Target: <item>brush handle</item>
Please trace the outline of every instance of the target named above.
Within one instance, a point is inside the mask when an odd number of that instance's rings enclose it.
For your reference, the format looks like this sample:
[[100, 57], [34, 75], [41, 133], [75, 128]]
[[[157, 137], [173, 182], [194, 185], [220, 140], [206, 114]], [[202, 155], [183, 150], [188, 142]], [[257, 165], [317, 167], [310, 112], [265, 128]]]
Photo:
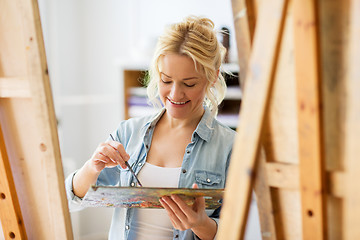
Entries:
[[132, 169], [128, 162], [126, 160], [125, 162], [126, 166], [127, 166], [132, 174], [135, 178], [138, 183], [139, 186], [142, 187], [142, 185], [137, 177], [135, 173]]
[[[139, 186], [142, 187], [142, 185], [137, 177], [135, 173], [127, 161], [125, 161], [126, 166], [127, 166], [132, 174], [135, 178], [138, 183]], [[113, 138], [112, 134], [110, 134], [111, 139], [114, 141], [115, 141], [114, 136]]]

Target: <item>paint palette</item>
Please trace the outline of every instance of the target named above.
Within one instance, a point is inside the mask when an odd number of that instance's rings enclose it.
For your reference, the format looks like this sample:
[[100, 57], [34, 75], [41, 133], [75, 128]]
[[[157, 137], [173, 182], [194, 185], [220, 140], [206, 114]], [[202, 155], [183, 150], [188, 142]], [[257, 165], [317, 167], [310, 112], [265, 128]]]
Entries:
[[134, 208], [163, 208], [159, 201], [159, 198], [176, 194], [189, 205], [192, 205], [196, 197], [205, 197], [205, 205], [206, 209], [215, 209], [219, 207], [224, 193], [224, 189], [204, 189], [182, 188], [160, 188], [138, 187], [127, 187], [105, 186], [91, 186], [89, 190], [83, 199], [82, 206], [87, 207], [111, 207]]

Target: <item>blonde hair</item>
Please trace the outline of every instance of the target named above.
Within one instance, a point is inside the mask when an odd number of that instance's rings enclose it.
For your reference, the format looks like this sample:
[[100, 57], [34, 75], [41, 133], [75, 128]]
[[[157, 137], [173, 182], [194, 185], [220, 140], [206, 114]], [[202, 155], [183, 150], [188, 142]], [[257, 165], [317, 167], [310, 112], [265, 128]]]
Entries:
[[159, 61], [161, 57], [167, 54], [176, 54], [185, 55], [191, 58], [194, 62], [196, 70], [204, 74], [208, 82], [206, 88], [206, 92], [204, 100], [205, 105], [208, 106], [214, 116], [217, 116], [218, 106], [224, 98], [226, 90], [226, 86], [224, 78], [221, 73], [218, 72], [225, 56], [226, 50], [221, 43], [217, 40], [216, 33], [214, 29], [214, 24], [210, 19], [192, 16], [189, 16], [181, 22], [169, 26], [165, 31], [163, 35], [159, 37], [151, 65], [149, 71], [147, 86], [147, 92], [150, 102], [156, 106], [162, 106], [157, 96], [159, 96], [158, 86], [160, 79]]

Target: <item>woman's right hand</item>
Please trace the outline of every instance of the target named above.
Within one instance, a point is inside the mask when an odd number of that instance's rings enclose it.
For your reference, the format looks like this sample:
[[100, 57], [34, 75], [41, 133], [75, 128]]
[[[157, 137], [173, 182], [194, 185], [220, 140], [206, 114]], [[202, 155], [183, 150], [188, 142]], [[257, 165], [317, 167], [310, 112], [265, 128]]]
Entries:
[[116, 141], [108, 141], [110, 142], [100, 143], [99, 145], [93, 154], [89, 161], [89, 163], [92, 169], [96, 172], [100, 172], [106, 167], [110, 168], [119, 165], [124, 169], [128, 168], [127, 167], [125, 163], [125, 161], [129, 161], [130, 157], [126, 152], [122, 144]]

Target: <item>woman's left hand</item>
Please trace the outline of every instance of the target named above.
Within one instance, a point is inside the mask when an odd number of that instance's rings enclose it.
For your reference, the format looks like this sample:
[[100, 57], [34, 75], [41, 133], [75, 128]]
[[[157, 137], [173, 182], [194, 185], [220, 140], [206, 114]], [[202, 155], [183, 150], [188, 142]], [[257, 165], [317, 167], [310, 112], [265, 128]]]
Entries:
[[[203, 197], [196, 198], [194, 203], [192, 206], [188, 206], [178, 195], [171, 195], [171, 197], [165, 196], [160, 199], [161, 203], [166, 210], [169, 216], [171, 221], [174, 228], [180, 230], [184, 230], [192, 228], [201, 225], [208, 217], [205, 211], [205, 201]], [[192, 188], [199, 188], [195, 183]]]
[[[200, 197], [196, 198], [192, 206], [187, 205], [179, 196], [175, 195], [171, 195], [171, 197], [166, 196], [161, 198], [160, 202], [167, 212], [174, 228], [183, 231], [187, 229], [192, 229], [194, 233], [200, 237], [200, 235], [203, 235], [201, 230], [206, 229], [205, 235], [212, 233], [213, 237], [216, 234], [217, 228], [215, 221], [208, 217], [205, 211], [205, 201], [204, 197]], [[197, 184], [193, 184], [193, 188], [198, 188]], [[204, 237], [200, 239], [205, 239]]]

